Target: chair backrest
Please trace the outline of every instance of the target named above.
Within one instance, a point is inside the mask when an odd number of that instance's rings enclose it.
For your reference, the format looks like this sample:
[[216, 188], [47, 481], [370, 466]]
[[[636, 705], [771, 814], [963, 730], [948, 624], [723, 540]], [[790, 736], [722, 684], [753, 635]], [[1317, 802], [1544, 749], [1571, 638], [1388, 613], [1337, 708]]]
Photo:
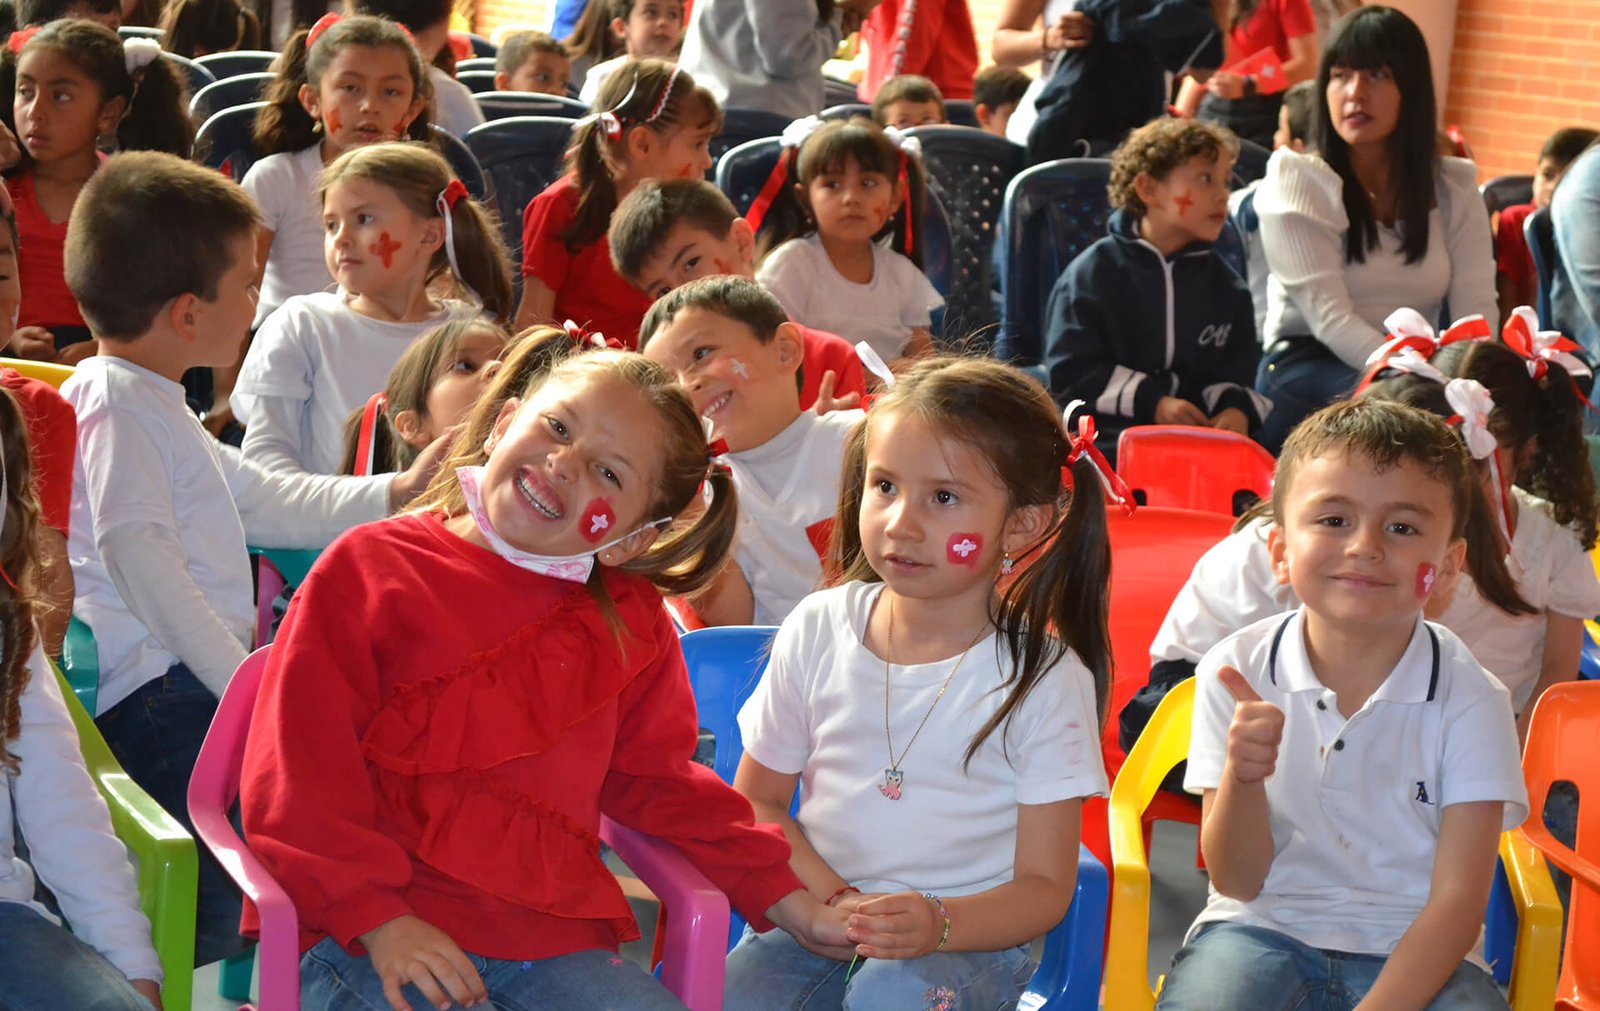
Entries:
[[1238, 138], [1239, 152], [1233, 167], [1232, 188], [1240, 188], [1250, 183], [1264, 178], [1271, 153], [1270, 149], [1243, 137]]
[[713, 768], [724, 781], [731, 784], [743, 751], [737, 716], [739, 710], [752, 694], [766, 667], [775, 627], [753, 626], [724, 626], [698, 629], [684, 633], [679, 640], [695, 699], [701, 725], [716, 736]]
[[258, 156], [251, 140], [256, 113], [267, 105], [263, 102], [253, 102], [220, 110], [205, 120], [197, 130], [194, 148], [194, 158], [202, 164], [222, 171], [236, 181], [241, 180]]
[[1117, 471], [1136, 494], [1143, 492], [1143, 505], [1199, 510], [1235, 516], [1244, 510], [1243, 492], [1262, 500], [1270, 495], [1275, 463], [1273, 457], [1253, 440], [1227, 431], [1191, 426], [1152, 425], [1127, 427], [1119, 436]]
[[1107, 194], [1111, 162], [1100, 159], [1064, 159], [1038, 164], [1019, 173], [1006, 188], [1001, 219], [1000, 258], [1003, 299], [995, 356], [1003, 360], [1036, 365], [1042, 358], [1043, 322], [1047, 300], [1056, 279], [1076, 256], [1104, 234], [1110, 210]]
[[978, 129], [979, 125], [975, 110], [975, 101], [970, 99], [945, 99], [944, 104], [947, 122], [951, 125]]
[[458, 178], [464, 185], [472, 199], [482, 202], [487, 200], [489, 196], [485, 176], [473, 153], [464, 141], [437, 124], [432, 124], [431, 128], [435, 142]]
[[197, 123], [202, 123], [217, 111], [244, 104], [263, 101], [268, 87], [276, 75], [265, 72], [252, 72], [223, 77], [195, 92], [189, 104], [189, 116]]
[[714, 162], [729, 150], [753, 139], [780, 136], [791, 120], [786, 116], [766, 110], [733, 107], [725, 110], [721, 131], [710, 141], [709, 150]]
[[481, 69], [460, 69], [458, 64], [456, 79], [473, 93], [478, 94], [496, 91], [496, 72], [493, 68]]
[[748, 141], [724, 152], [715, 164], [715, 182], [733, 204], [740, 215], [747, 214], [756, 197], [769, 178], [781, 155], [781, 147], [778, 137], [768, 137]]
[[462, 72], [487, 70], [492, 71], [496, 70], [497, 58], [490, 56], [480, 57], [476, 56], [471, 58], [457, 61], [456, 66], [458, 77]]
[[825, 88], [824, 103], [825, 107], [854, 102], [858, 101], [858, 91], [854, 84], [836, 78], [825, 76], [824, 81]]
[[117, 29], [119, 37], [123, 39], [134, 38], [150, 38], [158, 41], [162, 40], [164, 34], [161, 29], [153, 27], [124, 25]]
[[498, 47], [482, 36], [472, 33], [464, 33], [476, 57], [481, 58], [494, 58], [498, 52]]
[[992, 296], [993, 282], [991, 259], [1007, 185], [1023, 169], [1025, 149], [1003, 138], [962, 126], [927, 126], [910, 131], [921, 143], [928, 186], [941, 202], [950, 226], [953, 254], [952, 275], [942, 329], [946, 337], [960, 338], [982, 331], [989, 333], [985, 345], [993, 345], [992, 327], [999, 321]]
[[514, 263], [521, 263], [523, 210], [531, 199], [561, 176], [563, 156], [572, 131], [572, 119], [557, 117], [519, 116], [491, 121], [470, 130], [464, 140], [480, 165], [493, 197], [506, 245]]
[[58, 389], [74, 371], [73, 366], [23, 359], [5, 357], [0, 359], [0, 367], [9, 368], [24, 376], [45, 382]]
[[275, 52], [262, 50], [238, 50], [216, 53], [196, 57], [194, 62], [208, 71], [219, 81], [227, 78], [244, 74], [270, 72], [273, 65], [279, 54]]
[[574, 120], [588, 114], [588, 107], [576, 99], [538, 93], [514, 91], [510, 92], [495, 91], [491, 90], [475, 93], [474, 98], [487, 120], [494, 120], [520, 116], [558, 117]]
[[1527, 216], [1524, 222], [1524, 237], [1534, 264], [1538, 283], [1538, 290], [1536, 310], [1542, 325], [1548, 327], [1555, 327], [1551, 298], [1553, 278], [1558, 262], [1552, 222], [1548, 208], [1540, 208]]
[[872, 105], [856, 101], [847, 101], [842, 103], [825, 108], [819, 115], [822, 120], [827, 121], [840, 120], [861, 117], [870, 119], [872, 115]]
[[1508, 207], [1531, 203], [1533, 198], [1533, 176], [1525, 174], [1501, 175], [1480, 184], [1479, 191], [1491, 218]]
[[1213, 247], [1214, 253], [1235, 272], [1242, 281], [1249, 282], [1249, 257], [1242, 232], [1235, 217], [1230, 215], [1226, 220]]
[[215, 83], [216, 79], [214, 75], [203, 66], [193, 60], [167, 51], [162, 51], [161, 57], [175, 63], [185, 79], [188, 93], [192, 95], [197, 93], [209, 84]]

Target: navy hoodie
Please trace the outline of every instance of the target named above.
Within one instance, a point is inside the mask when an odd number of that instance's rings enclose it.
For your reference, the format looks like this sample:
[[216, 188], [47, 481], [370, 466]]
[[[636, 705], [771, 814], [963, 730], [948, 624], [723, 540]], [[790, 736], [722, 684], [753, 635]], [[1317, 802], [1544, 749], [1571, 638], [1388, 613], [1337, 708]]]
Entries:
[[1061, 405], [1081, 398], [1096, 417], [1101, 433], [1113, 434], [1130, 425], [1155, 423], [1154, 411], [1161, 397], [1174, 396], [1196, 404], [1210, 417], [1231, 406], [1244, 412], [1254, 432], [1270, 409], [1270, 402], [1252, 389], [1260, 353], [1252, 300], [1245, 282], [1204, 242], [1194, 242], [1168, 259], [1138, 234], [1138, 219], [1119, 209], [1108, 219], [1108, 235], [1084, 250], [1064, 271], [1052, 289], [1047, 308], [1044, 358], [1050, 391]]

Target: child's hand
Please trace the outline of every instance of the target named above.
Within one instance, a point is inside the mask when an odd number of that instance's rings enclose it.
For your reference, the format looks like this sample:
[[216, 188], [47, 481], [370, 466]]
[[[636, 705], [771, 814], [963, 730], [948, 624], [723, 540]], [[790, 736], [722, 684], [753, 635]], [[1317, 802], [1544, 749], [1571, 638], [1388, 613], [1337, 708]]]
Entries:
[[390, 485], [389, 507], [391, 512], [396, 511], [408, 503], [426, 488], [448, 455], [449, 448], [463, 425], [459, 424], [445, 429], [443, 433], [421, 451], [409, 467], [395, 476]]
[[163, 1006], [160, 995], [160, 985], [154, 981], [147, 979], [134, 979], [129, 982], [133, 989], [148, 1001], [158, 1011], [163, 1011]]
[[836, 908], [828, 906], [803, 889], [796, 889], [774, 904], [766, 912], [767, 918], [795, 939], [801, 946], [814, 953], [838, 961], [849, 961], [855, 954], [846, 937], [846, 913]]
[[1166, 396], [1161, 398], [1156, 405], [1154, 415], [1156, 424], [1207, 426], [1210, 422], [1203, 410], [1191, 402], [1175, 397]]
[[1209, 423], [1211, 427], [1235, 433], [1248, 436], [1249, 424], [1247, 416], [1239, 409], [1230, 407], [1221, 411], [1210, 419]]
[[1237, 702], [1229, 730], [1226, 755], [1227, 765], [1236, 781], [1247, 784], [1263, 781], [1273, 773], [1284, 726], [1284, 714], [1279, 708], [1262, 700], [1259, 695], [1234, 667], [1224, 666], [1218, 670], [1218, 678]]
[[416, 916], [407, 914], [395, 918], [360, 936], [359, 940], [367, 949], [372, 963], [382, 982], [385, 996], [394, 1011], [410, 1011], [411, 1005], [401, 991], [406, 984], [414, 984], [428, 1001], [443, 1010], [455, 1003], [467, 1008], [487, 1001], [487, 991], [477, 971], [462, 951], [447, 934]]
[[1241, 75], [1225, 70], [1218, 70], [1206, 81], [1206, 86], [1212, 95], [1220, 99], [1229, 100], [1236, 100], [1244, 97], [1245, 88], [1244, 79]]
[[40, 361], [53, 361], [56, 352], [54, 335], [47, 329], [37, 326], [25, 326], [16, 329], [13, 335], [12, 344], [18, 357]]
[[861, 393], [855, 392], [836, 397], [834, 393], [838, 375], [832, 370], [827, 370], [819, 382], [817, 397], [811, 410], [819, 416], [834, 411], [860, 407]]
[[885, 959], [908, 959], [917, 958], [935, 951], [943, 934], [944, 920], [932, 902], [920, 893], [907, 891], [873, 897], [861, 903], [848, 919], [848, 938], [856, 944], [855, 952], [863, 957]]
[[1082, 12], [1074, 10], [1063, 14], [1056, 24], [1062, 43], [1059, 48], [1069, 49], [1087, 47], [1093, 40], [1096, 26], [1094, 21]]

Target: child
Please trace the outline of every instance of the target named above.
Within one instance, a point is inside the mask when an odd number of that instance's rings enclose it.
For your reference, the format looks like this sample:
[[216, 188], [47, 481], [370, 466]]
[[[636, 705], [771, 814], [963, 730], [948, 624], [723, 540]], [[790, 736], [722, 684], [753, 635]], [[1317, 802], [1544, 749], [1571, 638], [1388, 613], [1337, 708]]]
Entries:
[[605, 234], [616, 206], [640, 181], [650, 178], [699, 178], [711, 167], [708, 144], [720, 127], [722, 115], [713, 97], [675, 66], [657, 59], [635, 60], [609, 78], [597, 97], [594, 114], [578, 123], [566, 153], [566, 173], [526, 205], [523, 226], [523, 293], [516, 319], [517, 327], [571, 320], [633, 348], [640, 322], [651, 301], [644, 294], [618, 277], [611, 263]]
[[448, 46], [450, 21], [454, 9], [452, 0], [356, 0], [349, 5], [349, 13], [389, 19], [408, 31], [422, 60], [428, 67], [428, 75], [433, 97], [431, 120], [458, 138], [486, 121], [470, 90], [453, 76], [453, 62], [448, 71], [440, 66], [441, 52]]
[[[796, 852], [791, 863], [812, 894], [847, 912], [856, 972], [780, 937], [746, 935], [727, 960], [728, 1008], [994, 1008], [1014, 1006], [1033, 970], [1030, 943], [1060, 921], [1074, 894], [1081, 800], [1109, 790], [1095, 739], [1110, 676], [1105, 604], [1110, 561], [1100, 480], [1080, 444], [1065, 437], [1049, 397], [1037, 383], [1000, 362], [942, 359], [917, 363], [875, 405], [848, 445], [833, 552], [845, 582], [807, 598], [781, 626], [766, 673], [738, 717], [745, 750], [734, 782], [764, 820], [781, 824]], [[1039, 557], [1002, 593], [995, 582], [1035, 550]], [[1062, 491], [1062, 469], [1068, 465], [1079, 495]], [[788, 815], [797, 783], [804, 780], [798, 812]], [[874, 687], [881, 678], [885, 703], [879, 708]]]
[[[406, 470], [426, 447], [465, 420], [491, 374], [490, 365], [499, 360], [511, 337], [498, 325], [482, 318], [452, 320], [422, 335], [400, 356], [377, 403], [354, 411], [346, 421], [344, 455], [338, 472], [344, 474], [371, 474]], [[370, 425], [366, 416], [369, 406], [376, 409]]]
[[[1255, 194], [1262, 181], [1256, 180], [1230, 193], [1228, 203], [1230, 216], [1238, 226], [1246, 257], [1246, 280], [1255, 312], [1256, 332], [1258, 336], [1266, 333], [1265, 321], [1268, 304], [1267, 287], [1270, 274], [1260, 230], [1260, 220], [1254, 209]], [[1297, 153], [1306, 153], [1310, 138], [1317, 92], [1315, 81], [1303, 81], [1289, 88], [1285, 93], [1278, 112], [1278, 127], [1273, 136], [1273, 149], [1287, 148]]]
[[1133, 424], [1204, 425], [1245, 435], [1256, 431], [1271, 405], [1252, 389], [1260, 352], [1248, 288], [1212, 248], [1226, 221], [1228, 185], [1237, 143], [1226, 130], [1184, 119], [1158, 119], [1135, 131], [1113, 154], [1109, 196], [1114, 212], [1104, 237], [1079, 255], [1056, 282], [1048, 302], [1044, 357], [1051, 390], [1061, 404], [1083, 399], [1101, 420], [1102, 451], [1113, 451], [1119, 431]]
[[1273, 135], [1273, 149], [1288, 148], [1298, 153], [1305, 153], [1309, 144], [1314, 116], [1314, 102], [1316, 98], [1315, 81], [1303, 81], [1292, 86], [1286, 90], [1279, 111], [1277, 128]]
[[68, 364], [95, 353], [82, 316], [62, 280], [62, 251], [69, 215], [82, 187], [101, 161], [97, 138], [112, 134], [121, 149], [157, 149], [187, 155], [194, 131], [187, 116], [183, 82], [171, 62], [160, 59], [160, 46], [147, 40], [120, 40], [115, 32], [89, 21], [60, 20], [39, 29], [24, 29], [11, 36], [0, 59], [0, 93], [13, 95], [12, 101], [0, 104], [0, 117], [22, 143], [22, 160], [5, 181], [15, 205], [20, 238], [18, 265], [24, 296], [11, 346], [18, 356]]
[[1032, 83], [1032, 79], [1020, 69], [991, 65], [977, 75], [974, 82], [974, 110], [980, 129], [1003, 138], [1006, 134], [1006, 127], [1011, 115]]
[[[0, 587], [0, 785], [0, 862], [8, 871], [0, 883], [0, 975], [6, 979], [6, 1005], [22, 1008], [79, 1007], [123, 1011], [145, 1011], [158, 1002], [162, 968], [151, 943], [150, 925], [140, 909], [135, 877], [122, 844], [114, 835], [106, 807], [85, 768], [76, 733], [34, 627], [38, 604], [33, 595], [37, 573], [34, 538], [39, 509], [31, 490], [28, 438], [20, 405], [6, 392], [0, 392], [0, 569], [6, 576]], [[55, 895], [72, 926], [71, 933], [35, 899], [35, 874]], [[24, 838], [32, 868], [15, 851], [14, 829]]]
[[611, 30], [608, 0], [587, 0], [583, 10], [570, 34], [560, 39], [572, 58], [568, 81], [568, 94], [576, 94], [583, 83], [590, 68], [623, 52], [624, 46], [623, 40]]
[[589, 68], [578, 96], [586, 105], [593, 106], [606, 79], [630, 59], [655, 58], [675, 61], [683, 38], [684, 6], [679, 0], [605, 0], [611, 12], [610, 30], [623, 39], [623, 53]]
[[918, 75], [906, 74], [891, 78], [883, 84], [872, 101], [872, 119], [880, 126], [903, 130], [919, 126], [945, 124], [947, 120], [943, 96], [930, 79]]
[[1508, 318], [1515, 307], [1537, 302], [1538, 280], [1524, 234], [1524, 222], [1535, 209], [1548, 207], [1557, 184], [1567, 168], [1600, 134], [1592, 129], [1570, 127], [1559, 130], [1547, 139], [1541, 149], [1534, 178], [1532, 203], [1504, 208], [1500, 211], [1495, 228], [1495, 250], [1497, 265], [1497, 287], [1502, 316]]
[[[815, 119], [795, 123], [785, 134], [785, 154], [775, 172], [784, 182], [768, 213], [752, 212], [757, 221], [758, 278], [794, 318], [805, 325], [838, 333], [852, 341], [864, 340], [887, 362], [932, 353], [931, 314], [944, 301], [921, 271], [921, 249], [913, 240], [922, 219], [925, 194], [920, 148], [862, 118], [818, 124]], [[892, 235], [892, 249], [878, 241]]]
[[565, 47], [546, 33], [535, 31], [514, 32], [503, 41], [496, 56], [495, 91], [518, 91], [566, 96], [571, 67], [571, 59]]
[[267, 105], [257, 113], [253, 137], [260, 159], [252, 164], [241, 183], [261, 209], [263, 221], [257, 252], [263, 266], [260, 303], [254, 329], [290, 297], [324, 291], [333, 280], [325, 257], [322, 212], [316, 183], [325, 166], [356, 145], [407, 138], [430, 140], [423, 65], [411, 41], [391, 22], [376, 18], [328, 16], [309, 32], [296, 33], [285, 47], [276, 76], [267, 93]]
[[[694, 707], [676, 637], [659, 599], [697, 587], [722, 564], [736, 509], [727, 473], [714, 465], [695, 409], [668, 373], [638, 355], [599, 349], [532, 374], [502, 368], [426, 499], [408, 516], [357, 528], [326, 551], [294, 597], [265, 674], [243, 763], [241, 808], [252, 849], [293, 900], [302, 930], [301, 997], [305, 1009], [344, 1006], [354, 992], [368, 1007], [436, 1006], [682, 1008], [645, 973], [614, 953], [619, 942], [638, 937], [628, 905], [598, 853], [600, 815], [671, 842], [761, 927], [776, 923], [832, 950], [844, 945], [843, 915], [810, 897], [785, 865], [788, 848], [773, 829], [753, 825], [748, 805], [692, 759], [696, 735]], [[571, 346], [565, 332], [545, 327], [536, 339]]]
[[802, 358], [800, 333], [774, 298], [752, 279], [725, 275], [696, 280], [673, 290], [651, 306], [640, 333], [642, 353], [677, 373], [693, 400], [696, 411], [709, 421], [711, 437], [727, 443], [727, 462], [741, 498], [734, 561], [712, 587], [691, 603], [706, 624], [777, 624], [822, 581], [822, 563], [837, 506], [840, 468], [848, 435], [862, 418], [860, 410], [843, 410], [820, 415], [800, 409], [798, 371]]
[[1527, 806], [1508, 691], [1482, 668], [1452, 632], [1421, 620], [1435, 579], [1449, 580], [1463, 563], [1466, 522], [1478, 480], [1464, 445], [1439, 417], [1414, 409], [1367, 397], [1321, 409], [1292, 432], [1277, 466], [1269, 544], [1274, 573], [1304, 601], [1298, 611], [1251, 624], [1207, 653], [1199, 668], [1185, 788], [1203, 795], [1201, 846], [1210, 877], [1210, 897], [1166, 978], [1157, 1008], [1290, 1008], [1307, 993], [1322, 993], [1325, 1007], [1507, 1007], [1476, 953], [1500, 832], [1522, 822]]
[[255, 13], [235, 0], [170, 0], [163, 10], [161, 17], [162, 42], [167, 51], [190, 58], [226, 51], [261, 49], [260, 25]]
[[[512, 302], [510, 274], [497, 229], [488, 211], [467, 196], [442, 157], [420, 144], [388, 143], [352, 148], [325, 170], [320, 181], [328, 268], [340, 284], [340, 291], [293, 297], [264, 323], [247, 353], [232, 398], [233, 411], [246, 427], [243, 453], [268, 469], [336, 473], [342, 456], [344, 420], [384, 385], [394, 364], [420, 334], [439, 323], [485, 314], [504, 319]], [[428, 286], [439, 277], [465, 286], [468, 301], [435, 298]]]
[[[660, 298], [677, 285], [721, 273], [753, 278], [754, 236], [748, 222], [738, 216], [731, 202], [718, 188], [703, 179], [646, 180], [618, 205], [607, 234], [612, 261], [618, 274], [653, 298]], [[854, 348], [837, 335], [797, 325], [802, 342], [800, 408], [809, 411], [820, 398], [828, 403], [854, 407], [865, 392], [863, 367]]]

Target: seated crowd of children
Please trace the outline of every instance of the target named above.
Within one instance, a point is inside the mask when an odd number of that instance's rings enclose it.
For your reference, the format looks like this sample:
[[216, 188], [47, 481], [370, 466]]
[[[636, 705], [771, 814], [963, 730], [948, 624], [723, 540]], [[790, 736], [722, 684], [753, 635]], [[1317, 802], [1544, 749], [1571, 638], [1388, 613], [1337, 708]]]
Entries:
[[[85, 768], [54, 671], [69, 613], [92, 632], [100, 672], [93, 720], [127, 775], [189, 829], [188, 784], [220, 698], [258, 637], [272, 642], [242, 761], [239, 820], [251, 850], [294, 902], [304, 1008], [683, 1007], [643, 968], [615, 954], [639, 930], [598, 840], [602, 816], [673, 844], [748, 923], [725, 964], [729, 1008], [1012, 1008], [1037, 967], [1035, 944], [1072, 904], [1087, 800], [1110, 792], [1100, 732], [1115, 719], [1129, 748], [1172, 685], [1196, 679], [1186, 790], [1201, 797], [1200, 842], [1211, 890], [1168, 974], [1158, 1008], [1359, 1008], [1508, 1007], [1482, 962], [1480, 930], [1500, 834], [1530, 815], [1519, 756], [1544, 690], [1576, 676], [1585, 620], [1600, 613], [1600, 507], [1583, 433], [1589, 367], [1532, 314], [1520, 207], [1498, 213], [1504, 323], [1473, 317], [1445, 330], [1399, 306], [1354, 393], [1312, 413], [1286, 438], [1271, 493], [1197, 563], [1150, 648], [1149, 684], [1122, 713], [1111, 711], [1109, 498], [1133, 514], [1111, 469], [1120, 432], [1153, 423], [1257, 436], [1275, 406], [1258, 388], [1270, 273], [1228, 129], [1176, 115], [1134, 129], [1110, 156], [1109, 225], [1047, 288], [1037, 369], [951, 351], [970, 336], [937, 333], [944, 297], [923, 271], [930, 181], [913, 128], [946, 122], [945, 98], [927, 77], [890, 77], [864, 117], [797, 120], [748, 214], [705, 178], [725, 110], [675, 60], [686, 18], [681, 0], [592, 1], [584, 18], [621, 47], [578, 50], [526, 32], [500, 48], [496, 88], [579, 95], [592, 111], [574, 125], [563, 175], [524, 207], [520, 263], [434, 144], [433, 123], [463, 134], [483, 117], [455, 77], [443, 0], [362, 0], [288, 36], [254, 128], [258, 159], [239, 183], [187, 159], [194, 132], [181, 75], [155, 44], [70, 16], [15, 32], [0, 57], [17, 146], [0, 197], [0, 339], [12, 356], [74, 367], [57, 391], [24, 369], [0, 373], [0, 868], [0, 1007], [160, 1009], [162, 976], [129, 862]], [[737, 716], [743, 753], [731, 784], [696, 762], [697, 713], [678, 638], [683, 624], [778, 626], [765, 670]], [[257, 912], [201, 846], [195, 964], [240, 953], [261, 930]], [[252, 549], [320, 550], [275, 632], [258, 628]], [[1285, 96], [1275, 142], [1298, 158], [1326, 131], [1327, 105], [1308, 83]], [[1002, 136], [1029, 78], [993, 67], [971, 82], [977, 128]], [[262, 26], [229, 6], [230, 40], [189, 0], [167, 22], [194, 54], [258, 38]], [[1567, 129], [1540, 153], [1535, 207], [1595, 133]], [[200, 369], [217, 377], [204, 420], [184, 380]]]

